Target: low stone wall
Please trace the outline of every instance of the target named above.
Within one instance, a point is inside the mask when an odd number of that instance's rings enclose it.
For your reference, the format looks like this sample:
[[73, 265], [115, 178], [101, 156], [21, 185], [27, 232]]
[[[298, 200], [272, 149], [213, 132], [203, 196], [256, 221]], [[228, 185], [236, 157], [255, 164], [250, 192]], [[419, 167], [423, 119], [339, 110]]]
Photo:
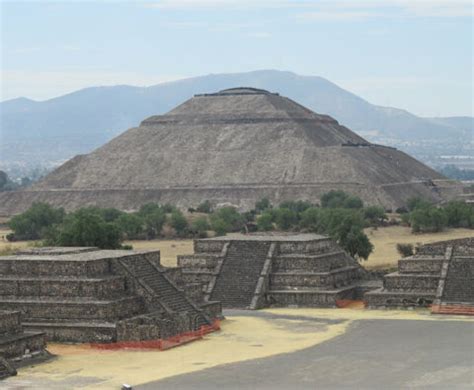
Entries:
[[385, 275], [384, 282], [384, 287], [386, 290], [399, 291], [411, 291], [415, 290], [428, 291], [435, 293], [437, 289], [439, 281], [439, 275], [402, 275], [397, 272], [391, 274]]

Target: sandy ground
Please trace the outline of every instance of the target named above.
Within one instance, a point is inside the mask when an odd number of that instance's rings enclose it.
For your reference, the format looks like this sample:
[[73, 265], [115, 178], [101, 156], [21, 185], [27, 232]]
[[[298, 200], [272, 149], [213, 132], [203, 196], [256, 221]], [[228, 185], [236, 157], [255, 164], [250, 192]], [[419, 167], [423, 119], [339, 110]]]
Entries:
[[400, 256], [395, 248], [398, 243], [410, 243], [414, 245], [418, 243], [424, 244], [439, 241], [468, 237], [474, 237], [474, 229], [451, 229], [438, 233], [416, 234], [411, 234], [411, 228], [399, 226], [392, 226], [378, 229], [368, 228], [365, 231], [374, 246], [374, 251], [370, 256], [368, 260], [362, 263], [364, 267], [371, 268], [381, 268], [389, 266], [396, 267]]
[[235, 311], [226, 313], [227, 320], [223, 321], [221, 331], [208, 335], [202, 340], [164, 352], [158, 351], [123, 350], [119, 351], [99, 351], [86, 346], [63, 345], [51, 344], [48, 349], [58, 356], [52, 361], [32, 367], [22, 369], [17, 377], [11, 378], [2, 383], [2, 388], [9, 389], [93, 389], [117, 389], [124, 383], [138, 385], [182, 374], [195, 372], [220, 365], [245, 361], [299, 351], [319, 344], [345, 334], [353, 322], [361, 320], [440, 321], [474, 322], [473, 318], [430, 315], [427, 310], [413, 311], [390, 311], [339, 309], [271, 309], [254, 312]]

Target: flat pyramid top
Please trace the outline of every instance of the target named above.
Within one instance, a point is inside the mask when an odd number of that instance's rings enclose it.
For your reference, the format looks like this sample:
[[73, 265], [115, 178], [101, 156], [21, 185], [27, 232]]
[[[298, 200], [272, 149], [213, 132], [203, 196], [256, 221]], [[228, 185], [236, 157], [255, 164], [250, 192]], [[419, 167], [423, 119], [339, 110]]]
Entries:
[[266, 90], [250, 87], [235, 87], [237, 88], [233, 88], [225, 89], [215, 93], [201, 94], [197, 94], [194, 96], [216, 96], [239, 95], [280, 95], [277, 93], [272, 93]]

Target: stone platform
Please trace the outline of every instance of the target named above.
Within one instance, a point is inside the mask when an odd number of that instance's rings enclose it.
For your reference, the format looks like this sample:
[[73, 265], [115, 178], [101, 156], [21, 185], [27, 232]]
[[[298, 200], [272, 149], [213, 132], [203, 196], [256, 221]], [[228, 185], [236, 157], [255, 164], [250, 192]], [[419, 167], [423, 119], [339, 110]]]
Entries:
[[368, 307], [384, 308], [397, 307], [414, 307], [419, 306], [423, 307], [432, 306], [433, 313], [466, 314], [474, 314], [474, 240], [470, 238], [428, 244], [418, 248], [415, 255], [399, 260], [397, 272], [385, 275], [383, 288], [366, 293], [365, 297]]
[[338, 300], [355, 298], [358, 286], [364, 271], [356, 261], [345, 253], [336, 243], [327, 237], [313, 234], [291, 234], [285, 235], [254, 234], [250, 235], [234, 235], [194, 241], [194, 255], [178, 256], [178, 265], [183, 268], [183, 276], [188, 282], [199, 283], [203, 286], [207, 299], [221, 300], [223, 307], [256, 309], [269, 306], [335, 307]]
[[[213, 318], [222, 315], [219, 302], [205, 302], [197, 297], [195, 286], [189, 286], [188, 294], [186, 285], [178, 286], [175, 282], [180, 271], [160, 266], [160, 251], [99, 250], [95, 248], [36, 248], [20, 252], [16, 256], [0, 256], [0, 310], [18, 310], [22, 312], [24, 328], [29, 331], [45, 332], [49, 340], [64, 342], [95, 342], [136, 341], [165, 338], [188, 331], [198, 330], [202, 326], [212, 324]], [[193, 295], [197, 301], [187, 295]]]
[[16, 374], [15, 367], [21, 364], [47, 355], [45, 348], [45, 334], [41, 332], [29, 331], [24, 331], [21, 322], [21, 314], [17, 311], [0, 311], [0, 379]]

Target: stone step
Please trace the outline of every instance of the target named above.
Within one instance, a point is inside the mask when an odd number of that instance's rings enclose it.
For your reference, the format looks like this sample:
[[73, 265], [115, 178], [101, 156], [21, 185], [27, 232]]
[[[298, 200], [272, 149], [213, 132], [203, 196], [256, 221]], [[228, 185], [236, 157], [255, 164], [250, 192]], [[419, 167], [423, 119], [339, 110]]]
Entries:
[[132, 296], [109, 300], [92, 300], [88, 298], [79, 298], [59, 299], [56, 297], [0, 297], [0, 310], [18, 310], [22, 312], [23, 321], [27, 322], [33, 319], [87, 319], [114, 320], [128, 317], [144, 311], [144, 304], [142, 298], [137, 296]]
[[430, 274], [439, 275], [444, 261], [444, 257], [439, 256], [435, 258], [410, 258], [400, 259], [398, 263], [399, 272], [402, 274]]
[[369, 292], [364, 295], [364, 298], [369, 308], [384, 307], [426, 307], [432, 304], [436, 297], [436, 294], [431, 291], [396, 291], [384, 290], [384, 288]]
[[423, 291], [430, 292], [435, 294], [437, 290], [440, 278], [440, 275], [426, 274], [401, 274], [398, 272], [394, 272], [384, 276], [384, 286], [385, 290], [396, 291], [407, 291], [405, 290], [414, 291]]
[[274, 258], [272, 262], [272, 267], [275, 272], [289, 272], [296, 271], [304, 272], [302, 271], [313, 272], [328, 272], [332, 270], [348, 266], [351, 262], [343, 251], [338, 250], [338, 251], [329, 252], [324, 254], [314, 255], [304, 255], [296, 254], [279, 255]]
[[115, 276], [111, 275], [100, 278], [89, 278], [66, 276], [62, 277], [42, 276], [37, 277], [25, 276], [0, 276], [0, 296], [46, 296], [69, 297], [92, 297], [101, 298], [114, 297], [125, 294], [125, 278], [121, 276]]
[[288, 290], [270, 290], [266, 295], [267, 300], [271, 306], [280, 307], [290, 306], [305, 307], [336, 307], [336, 301], [344, 299], [354, 299], [356, 292], [357, 285], [351, 285], [336, 289], [310, 289]]
[[229, 246], [219, 275], [217, 276], [215, 285], [211, 295], [211, 299], [221, 301], [223, 307], [239, 307], [244, 308], [249, 307], [255, 292], [256, 286], [270, 247], [269, 243], [246, 241], [233, 241]]
[[45, 334], [41, 332], [24, 331], [20, 333], [12, 335], [4, 335], [0, 337], [0, 355], [7, 359], [20, 358], [28, 352], [43, 351], [45, 344]]
[[315, 288], [320, 287], [337, 287], [352, 284], [357, 277], [359, 272], [359, 266], [348, 266], [327, 272], [304, 272], [300, 271], [284, 272], [273, 272], [270, 276], [270, 283], [271, 289], [276, 290], [281, 289], [284, 285], [289, 288], [296, 287], [311, 287]]
[[86, 342], [105, 343], [117, 341], [116, 323], [110, 322], [93, 321], [82, 322], [84, 321], [62, 320], [58, 320], [52, 321], [45, 320], [41, 321], [30, 321], [23, 323], [26, 330], [44, 332], [48, 340], [58, 342]]

